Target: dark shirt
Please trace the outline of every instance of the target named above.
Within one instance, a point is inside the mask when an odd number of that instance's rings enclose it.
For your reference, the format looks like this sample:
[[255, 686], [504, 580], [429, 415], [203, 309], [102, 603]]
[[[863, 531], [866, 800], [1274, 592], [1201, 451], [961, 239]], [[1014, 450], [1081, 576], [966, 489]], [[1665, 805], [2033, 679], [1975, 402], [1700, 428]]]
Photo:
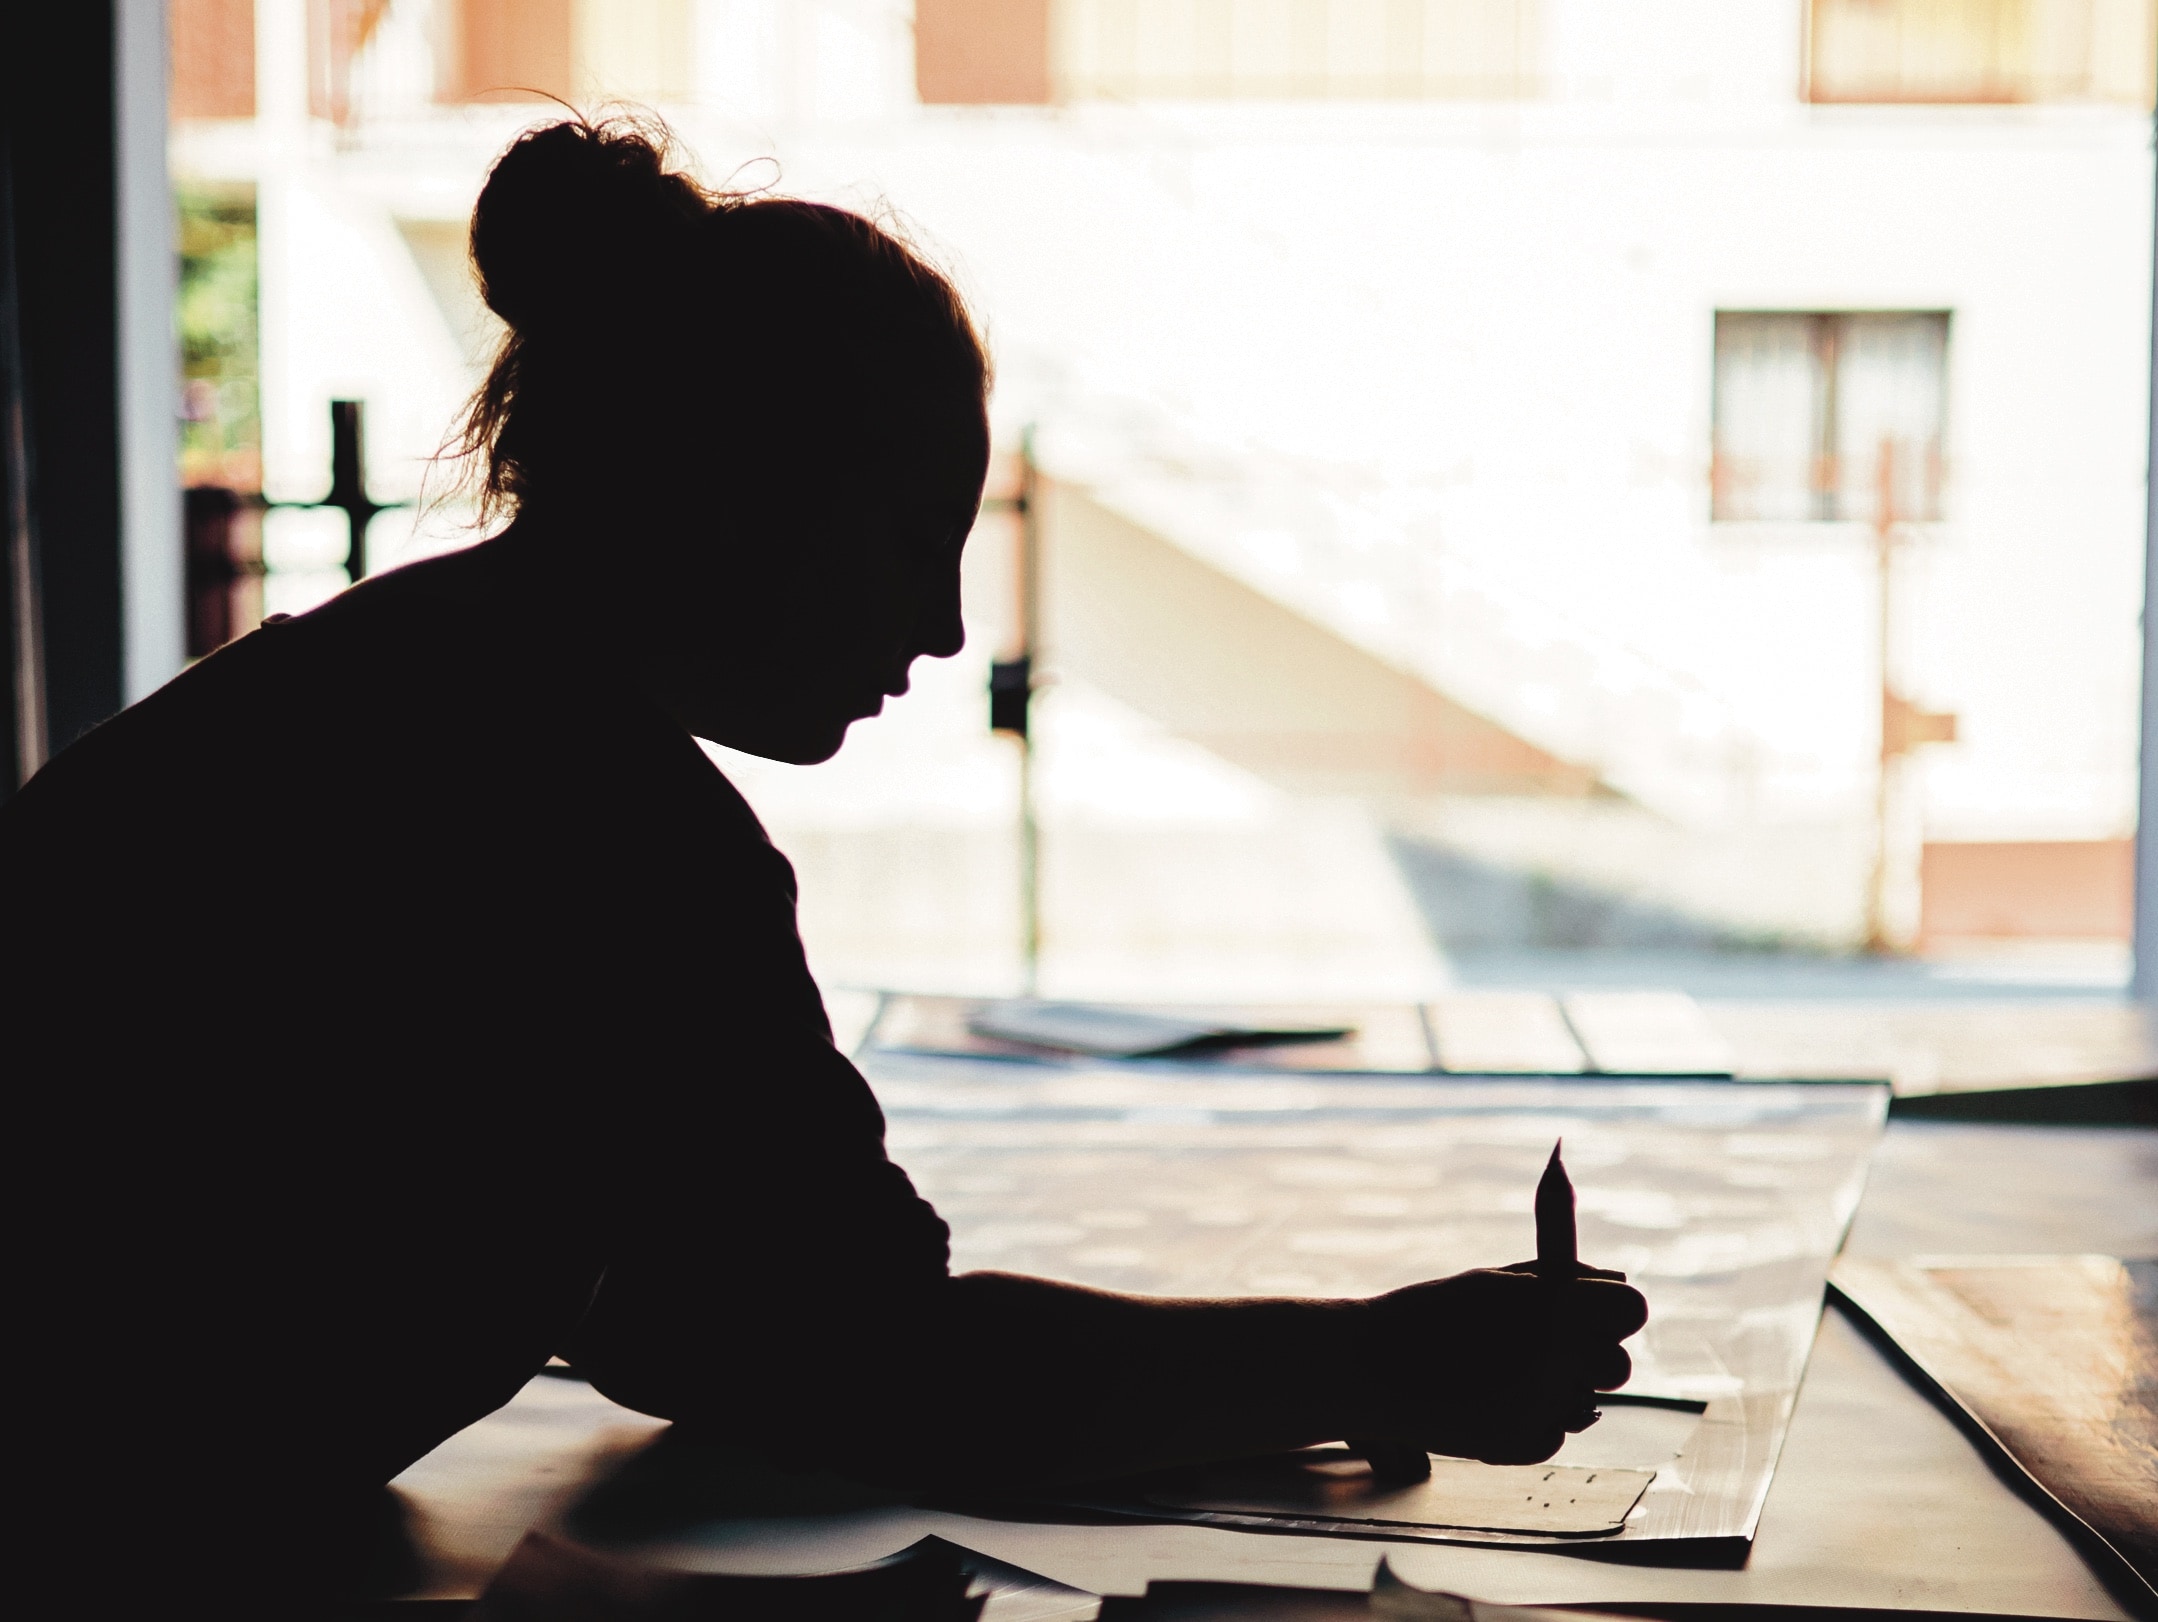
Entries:
[[757, 1444], [844, 1448], [935, 1346], [947, 1258], [945, 1227], [883, 1153], [881, 1112], [830, 1034], [795, 931], [793, 874], [746, 804], [687, 734], [641, 697], [545, 644], [544, 620], [477, 613], [437, 596], [368, 586], [228, 646], [64, 751], [0, 812], [0, 995], [26, 1180], [16, 1340], [61, 1435], [44, 1435], [50, 1453], [182, 1457], [245, 1493], [274, 1478], [294, 1504], [375, 1487], [448, 1435], [507, 1400], [553, 1353], [567, 1354], [619, 1399]]
[[1546, 1457], [1640, 1318], [1640, 1298], [1614, 1284], [1578, 1296], [1573, 1359], [1553, 1361], [1550, 1292], [1530, 1274], [1473, 1274], [1361, 1301], [1142, 1299], [994, 1272], [949, 1275], [946, 1228], [885, 1155], [878, 1106], [831, 1038], [795, 932], [793, 876], [741, 799], [686, 734], [601, 660], [559, 630], [571, 614], [503, 596], [520, 577], [441, 563], [388, 575], [218, 653], [68, 749], [0, 812], [0, 1028], [11, 1086], [9, 1328], [16, 1547], [69, 1588], [64, 1614], [162, 1614], [180, 1594], [249, 1592], [280, 1616], [285, 1592], [350, 1566], [384, 1482], [458, 1429], [505, 1402], [557, 1351], [609, 1397], [727, 1441], [899, 1486], [1019, 1488], [1363, 1436], [1512, 1461]]

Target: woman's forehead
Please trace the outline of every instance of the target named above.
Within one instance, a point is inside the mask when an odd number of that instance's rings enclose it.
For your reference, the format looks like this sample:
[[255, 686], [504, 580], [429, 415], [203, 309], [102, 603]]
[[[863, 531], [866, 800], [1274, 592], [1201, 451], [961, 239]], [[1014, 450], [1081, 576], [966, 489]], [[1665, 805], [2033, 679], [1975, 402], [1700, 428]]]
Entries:
[[977, 499], [987, 473], [991, 445], [986, 416], [979, 403], [962, 410], [947, 404], [940, 409], [924, 401], [921, 407], [899, 426], [909, 452], [902, 460], [912, 483], [925, 494], [970, 502]]

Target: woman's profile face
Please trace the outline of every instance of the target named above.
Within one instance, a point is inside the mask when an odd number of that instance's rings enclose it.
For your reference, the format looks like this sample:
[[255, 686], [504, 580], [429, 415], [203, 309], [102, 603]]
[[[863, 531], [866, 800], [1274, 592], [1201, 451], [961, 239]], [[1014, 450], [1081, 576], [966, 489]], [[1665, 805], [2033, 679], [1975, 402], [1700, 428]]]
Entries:
[[[910, 666], [920, 657], [951, 657], [964, 646], [960, 585], [961, 554], [977, 510], [987, 464], [987, 429], [978, 419], [874, 490], [827, 500], [805, 488], [797, 511], [772, 513], [760, 527], [771, 531], [750, 541], [764, 564], [749, 575], [691, 564], [688, 577], [662, 582], [665, 633], [645, 655], [647, 687], [691, 733], [730, 748], [789, 763], [814, 764], [835, 755], [853, 722], [879, 714], [887, 700], [908, 691]], [[734, 549], [724, 543], [692, 549], [700, 563]]]

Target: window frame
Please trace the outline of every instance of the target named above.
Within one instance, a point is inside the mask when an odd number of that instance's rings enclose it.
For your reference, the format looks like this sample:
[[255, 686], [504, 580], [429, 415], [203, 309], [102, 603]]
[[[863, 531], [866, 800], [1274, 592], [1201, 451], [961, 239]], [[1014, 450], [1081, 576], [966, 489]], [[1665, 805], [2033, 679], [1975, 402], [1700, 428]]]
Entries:
[[[1938, 407], [1932, 427], [1930, 464], [1921, 475], [1925, 498], [1913, 511], [1898, 514], [1897, 522], [1933, 524], [1945, 521], [1949, 510], [1949, 465], [1955, 312], [1952, 307], [1888, 307], [1796, 308], [1780, 306], [1717, 307], [1712, 316], [1709, 349], [1709, 521], [1717, 527], [1802, 528], [1812, 534], [1837, 526], [1873, 528], [1878, 520], [1870, 514], [1847, 512], [1840, 506], [1848, 490], [1837, 446], [1840, 402], [1846, 387], [1842, 363], [1852, 323], [1867, 319], [1931, 319], [1940, 322]], [[1726, 511], [1725, 387], [1723, 323], [1729, 319], [1803, 319], [1811, 324], [1813, 408], [1804, 516], [1767, 516]]]

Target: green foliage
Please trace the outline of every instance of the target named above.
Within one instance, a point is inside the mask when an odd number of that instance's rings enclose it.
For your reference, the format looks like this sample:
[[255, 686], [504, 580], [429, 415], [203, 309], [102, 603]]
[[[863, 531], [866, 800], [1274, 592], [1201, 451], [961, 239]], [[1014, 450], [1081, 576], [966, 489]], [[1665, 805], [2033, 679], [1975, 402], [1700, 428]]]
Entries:
[[180, 186], [175, 198], [180, 256], [177, 318], [183, 363], [181, 460], [183, 479], [189, 483], [215, 482], [246, 489], [259, 485], [259, 292], [255, 195], [251, 187]]

